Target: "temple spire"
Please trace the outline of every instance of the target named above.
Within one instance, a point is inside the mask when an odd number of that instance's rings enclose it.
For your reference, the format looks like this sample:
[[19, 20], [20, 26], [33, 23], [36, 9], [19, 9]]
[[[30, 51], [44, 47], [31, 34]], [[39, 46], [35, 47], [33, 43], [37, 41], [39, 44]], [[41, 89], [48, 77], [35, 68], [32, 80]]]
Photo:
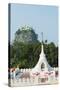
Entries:
[[43, 32], [41, 32], [42, 40], [42, 45], [43, 43]]
[[41, 48], [41, 53], [44, 53], [43, 44], [43, 32], [41, 32], [42, 39]]

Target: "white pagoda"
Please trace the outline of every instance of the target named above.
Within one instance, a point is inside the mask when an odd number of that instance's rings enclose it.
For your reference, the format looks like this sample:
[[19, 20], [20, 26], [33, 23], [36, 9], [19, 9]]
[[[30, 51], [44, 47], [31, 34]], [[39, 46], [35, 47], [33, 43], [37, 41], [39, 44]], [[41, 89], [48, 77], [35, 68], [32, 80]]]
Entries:
[[[49, 71], [53, 71], [53, 68], [48, 64], [44, 51], [43, 44], [43, 40], [42, 41], [41, 50], [41, 54], [38, 56], [40, 56], [38, 61], [36, 65], [32, 70], [32, 73], [40, 73], [42, 71], [47, 71], [45, 72]], [[43, 35], [42, 38], [43, 39]]]

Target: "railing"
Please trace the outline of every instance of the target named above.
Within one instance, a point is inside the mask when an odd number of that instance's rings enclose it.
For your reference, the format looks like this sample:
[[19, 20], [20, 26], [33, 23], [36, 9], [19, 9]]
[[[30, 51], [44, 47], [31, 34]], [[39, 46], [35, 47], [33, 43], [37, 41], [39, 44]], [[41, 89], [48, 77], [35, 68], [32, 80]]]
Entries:
[[[54, 73], [54, 75], [47, 75], [49, 76], [45, 78], [38, 76], [40, 75], [35, 76], [31, 76], [26, 78], [25, 77], [21, 78], [16, 78], [15, 73], [16, 75], [16, 71], [19, 71], [23, 73], [28, 72], [29, 72], [33, 69], [28, 68], [30, 69], [22, 69], [16, 68], [15, 71], [11, 72], [13, 71], [9, 72], [12, 74], [13, 72], [13, 77], [15, 78], [11, 79], [10, 78], [11, 84], [11, 86], [18, 86], [31, 85], [44, 84], [54, 84], [58, 83], [58, 77], [56, 77]], [[54, 68], [54, 72], [58, 71], [58, 68]]]
[[24, 69], [20, 69], [21, 72], [29, 72], [33, 69], [27, 68], [29, 69], [25, 68]]

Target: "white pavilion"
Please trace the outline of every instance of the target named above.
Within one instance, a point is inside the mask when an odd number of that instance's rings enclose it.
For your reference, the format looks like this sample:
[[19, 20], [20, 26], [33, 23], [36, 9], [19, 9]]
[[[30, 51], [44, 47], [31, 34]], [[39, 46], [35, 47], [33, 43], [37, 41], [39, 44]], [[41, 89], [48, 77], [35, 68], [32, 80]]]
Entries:
[[[48, 72], [49, 70], [49, 72], [54, 70], [53, 69], [48, 63], [44, 52], [43, 44], [43, 40], [42, 40], [41, 49], [41, 54], [38, 56], [40, 56], [38, 61], [36, 65], [32, 70], [31, 73], [38, 73], [42, 71]], [[43, 39], [43, 35], [42, 38]]]

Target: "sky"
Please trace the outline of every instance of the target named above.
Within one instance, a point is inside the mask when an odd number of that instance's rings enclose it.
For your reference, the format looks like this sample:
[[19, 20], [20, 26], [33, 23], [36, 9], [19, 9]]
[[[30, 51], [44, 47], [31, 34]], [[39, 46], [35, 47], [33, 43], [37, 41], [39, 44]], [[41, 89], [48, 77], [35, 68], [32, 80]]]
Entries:
[[48, 43], [53, 42], [57, 45], [58, 45], [58, 7], [54, 6], [40, 5], [33, 5], [19, 4], [11, 4], [11, 42], [13, 42], [15, 36], [15, 32], [22, 26], [26, 26], [24, 25], [31, 26], [35, 31], [37, 35], [38, 33], [38, 40], [41, 41], [41, 32], [43, 32], [43, 40], [46, 40], [47, 38]]

